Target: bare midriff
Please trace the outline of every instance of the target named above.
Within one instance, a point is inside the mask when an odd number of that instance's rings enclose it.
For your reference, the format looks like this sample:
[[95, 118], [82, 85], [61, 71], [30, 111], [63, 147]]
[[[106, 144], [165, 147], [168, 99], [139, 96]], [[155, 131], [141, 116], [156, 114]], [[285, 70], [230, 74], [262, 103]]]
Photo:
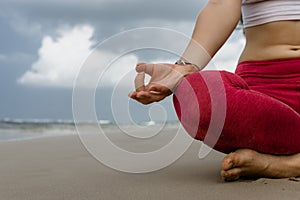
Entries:
[[250, 27], [245, 29], [246, 41], [246, 45], [240, 57], [239, 62], [247, 61], [270, 60], [284, 59], [293, 58], [300, 58], [300, 20], [293, 20], [291, 21], [278, 21], [256, 26]]

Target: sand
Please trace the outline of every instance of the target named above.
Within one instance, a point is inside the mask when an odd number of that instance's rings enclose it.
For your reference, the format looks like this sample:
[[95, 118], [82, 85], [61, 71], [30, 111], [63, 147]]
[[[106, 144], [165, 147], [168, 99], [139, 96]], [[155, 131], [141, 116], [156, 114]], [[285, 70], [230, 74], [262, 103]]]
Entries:
[[109, 200], [155, 200], [180, 200], [184, 199], [188, 200], [201, 199], [256, 199], [300, 199], [300, 180], [296, 179], [292, 180], [286, 179], [275, 180], [271, 179], [244, 180], [228, 183], [223, 181], [220, 176], [220, 163], [224, 155], [219, 153], [214, 152], [201, 161], [197, 156], [200, 144], [196, 142], [191, 147], [179, 160], [172, 165], [162, 170], [146, 174], [127, 174], [113, 170], [101, 164], [88, 153], [81, 143], [77, 135], [72, 135], [10, 142], [0, 142], [0, 200], [7, 200]]

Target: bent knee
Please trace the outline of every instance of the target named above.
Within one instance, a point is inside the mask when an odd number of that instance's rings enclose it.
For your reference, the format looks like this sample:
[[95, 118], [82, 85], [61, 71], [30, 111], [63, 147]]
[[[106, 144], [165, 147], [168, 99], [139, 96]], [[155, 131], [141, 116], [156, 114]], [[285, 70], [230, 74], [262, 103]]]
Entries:
[[226, 115], [226, 105], [228, 93], [234, 92], [238, 89], [247, 89], [248, 87], [244, 80], [235, 74], [225, 71], [203, 71], [194, 73], [186, 77], [178, 86], [173, 99], [175, 109], [179, 119], [186, 130], [191, 136], [202, 141], [204, 138], [211, 122], [211, 117]]

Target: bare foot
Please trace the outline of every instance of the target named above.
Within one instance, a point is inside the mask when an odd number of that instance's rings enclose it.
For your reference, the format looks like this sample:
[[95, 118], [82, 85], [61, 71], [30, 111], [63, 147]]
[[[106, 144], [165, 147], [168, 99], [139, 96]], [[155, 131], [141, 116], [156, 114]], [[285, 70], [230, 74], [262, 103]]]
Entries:
[[240, 177], [255, 178], [265, 177], [270, 178], [282, 178], [295, 177], [300, 176], [300, 154], [298, 154], [287, 156], [278, 156], [259, 153], [253, 150], [247, 149], [240, 149], [235, 152], [231, 153], [224, 158], [222, 164], [222, 168], [221, 175], [225, 181], [234, 181], [239, 179]]

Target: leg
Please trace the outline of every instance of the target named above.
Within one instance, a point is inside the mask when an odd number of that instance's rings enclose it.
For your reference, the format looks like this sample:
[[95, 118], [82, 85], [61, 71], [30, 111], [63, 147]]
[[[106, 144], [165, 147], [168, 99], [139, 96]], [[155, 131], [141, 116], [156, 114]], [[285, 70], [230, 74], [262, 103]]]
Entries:
[[[206, 136], [206, 132], [210, 122], [211, 112], [211, 101], [208, 89], [203, 78], [213, 80], [213, 77], [220, 73], [225, 86], [227, 109], [226, 118], [223, 130], [216, 144], [212, 147], [217, 150], [226, 153], [237, 151], [228, 155], [224, 160], [222, 164], [222, 176], [227, 180], [233, 180], [237, 179], [241, 176], [263, 176], [277, 178], [295, 176], [300, 176], [300, 155], [295, 153], [300, 152], [300, 118], [299, 114], [289, 107], [281, 102], [266, 95], [250, 90], [245, 82], [239, 77], [234, 74], [226, 72], [206, 71], [207, 72], [196, 73], [187, 77], [187, 82], [181, 83], [175, 93], [174, 102], [175, 108], [180, 120], [185, 117], [192, 120], [184, 120], [183, 125], [192, 136], [203, 141]], [[193, 120], [194, 112], [193, 105], [191, 93], [195, 93], [197, 97], [197, 102], [201, 113], [200, 118], [200, 122], [195, 124]], [[269, 154], [296, 154], [291, 156], [274, 156]], [[193, 130], [193, 126], [197, 126], [197, 133], [195, 134], [188, 131]], [[189, 84], [192, 86], [193, 91], [187, 89]], [[219, 88], [213, 88], [212, 89], [219, 90]], [[255, 151], [267, 153], [263, 154]]]
[[[181, 83], [176, 90], [174, 98], [174, 105], [178, 116], [186, 130], [190, 134], [195, 138], [203, 141], [205, 137], [218, 140], [216, 144], [211, 147], [224, 153], [229, 153], [242, 148], [249, 148], [263, 153], [272, 154], [291, 154], [300, 153], [300, 115], [290, 107], [280, 101], [258, 92], [250, 90], [245, 82], [238, 75], [223, 71], [204, 71], [199, 73], [195, 73], [187, 77], [185, 82]], [[216, 135], [206, 135], [209, 126], [211, 121], [212, 107], [211, 98], [204, 80], [209, 80], [212, 82], [218, 82], [214, 78], [221, 74], [226, 94], [226, 116], [224, 125], [220, 136]], [[197, 115], [199, 119], [199, 114], [194, 112], [197, 105], [200, 112], [200, 120], [195, 120]], [[221, 90], [216, 83], [216, 88], [210, 88], [210, 90]], [[193, 101], [193, 95], [196, 96], [196, 105]], [[192, 133], [188, 130], [197, 130], [197, 133]], [[208, 145], [213, 142], [206, 139]]]

